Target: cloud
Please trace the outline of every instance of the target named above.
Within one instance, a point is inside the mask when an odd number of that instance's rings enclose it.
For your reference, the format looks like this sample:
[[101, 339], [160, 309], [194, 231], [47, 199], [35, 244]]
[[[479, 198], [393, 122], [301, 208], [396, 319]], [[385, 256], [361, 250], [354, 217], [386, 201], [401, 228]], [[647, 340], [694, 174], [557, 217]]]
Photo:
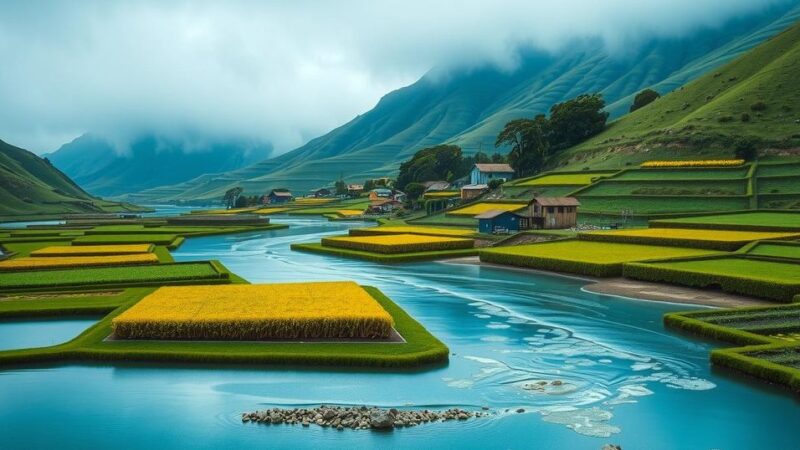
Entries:
[[386, 92], [413, 82], [432, 68], [470, 67], [489, 63], [513, 71], [520, 47], [533, 47], [554, 51], [572, 38], [599, 37], [612, 49], [623, 49], [645, 36], [678, 36], [700, 27], [714, 27], [729, 19], [751, 13], [782, 0], [654, 0], [466, 1], [458, 2], [405, 0], [324, 2], [296, 1], [161, 2], [157, 1], [3, 2], [0, 6], [0, 100], [0, 139], [40, 152], [49, 151], [85, 132], [94, 132], [120, 143], [146, 131], [172, 136], [201, 134], [217, 138], [246, 138], [272, 142], [278, 152], [289, 150], [371, 108]]

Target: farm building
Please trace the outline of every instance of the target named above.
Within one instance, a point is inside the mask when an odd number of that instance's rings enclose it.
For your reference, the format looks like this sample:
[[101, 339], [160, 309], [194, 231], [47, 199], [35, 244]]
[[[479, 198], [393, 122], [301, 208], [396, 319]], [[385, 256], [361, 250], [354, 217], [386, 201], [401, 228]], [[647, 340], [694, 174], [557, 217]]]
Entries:
[[528, 207], [527, 214], [531, 219], [531, 227], [545, 229], [561, 229], [575, 227], [577, 223], [577, 210], [580, 205], [579, 201], [573, 197], [536, 197], [529, 202]]
[[310, 196], [316, 198], [322, 198], [331, 196], [332, 193], [330, 189], [324, 188], [320, 188], [322, 189], [313, 190], [310, 192]]
[[425, 192], [432, 192], [445, 191], [450, 188], [450, 183], [443, 181], [429, 181], [421, 183], [425, 188]]
[[505, 181], [512, 179], [514, 174], [514, 171], [509, 164], [475, 164], [470, 175], [470, 182], [472, 185], [487, 184], [493, 180], [499, 179]]
[[348, 184], [347, 187], [348, 195], [353, 196], [357, 196], [363, 192], [364, 192], [364, 185], [362, 184]]
[[402, 203], [398, 201], [384, 198], [371, 201], [367, 211], [368, 213], [377, 214], [388, 213], [396, 209], [402, 205]]
[[293, 197], [291, 191], [285, 190], [273, 189], [266, 197], [267, 203], [272, 204], [277, 204], [286, 203], [290, 201]]
[[405, 193], [397, 190], [384, 188], [377, 188], [370, 191], [369, 198], [372, 201], [387, 199], [396, 201], [401, 202], [405, 200]]
[[482, 194], [488, 190], [488, 185], [484, 184], [469, 184], [461, 187], [461, 200], [469, 200], [478, 197]]
[[502, 210], [490, 210], [475, 216], [479, 221], [479, 232], [488, 234], [497, 233], [501, 233], [518, 232], [530, 228], [530, 218], [514, 212]]

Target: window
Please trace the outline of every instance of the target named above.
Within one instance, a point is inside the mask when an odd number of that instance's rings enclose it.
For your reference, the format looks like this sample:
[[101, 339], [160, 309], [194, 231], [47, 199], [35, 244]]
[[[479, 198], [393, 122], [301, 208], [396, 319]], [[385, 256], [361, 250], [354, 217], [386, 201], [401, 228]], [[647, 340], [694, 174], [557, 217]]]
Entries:
[[558, 213], [564, 213], [564, 207], [559, 206], [558, 209]]
[[555, 207], [554, 207], [550, 206], [552, 207], [547, 207], [547, 211], [549, 214], [553, 214], [555, 211]]

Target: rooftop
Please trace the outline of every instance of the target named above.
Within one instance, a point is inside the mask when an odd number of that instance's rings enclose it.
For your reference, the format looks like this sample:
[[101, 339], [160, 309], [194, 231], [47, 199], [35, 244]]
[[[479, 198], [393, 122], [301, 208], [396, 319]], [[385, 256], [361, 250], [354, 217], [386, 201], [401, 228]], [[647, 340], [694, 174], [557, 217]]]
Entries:
[[536, 203], [543, 206], [579, 206], [580, 202], [576, 198], [572, 197], [536, 197], [530, 201], [532, 203]]
[[501, 173], [513, 173], [514, 169], [508, 164], [475, 164], [475, 166], [480, 172]]

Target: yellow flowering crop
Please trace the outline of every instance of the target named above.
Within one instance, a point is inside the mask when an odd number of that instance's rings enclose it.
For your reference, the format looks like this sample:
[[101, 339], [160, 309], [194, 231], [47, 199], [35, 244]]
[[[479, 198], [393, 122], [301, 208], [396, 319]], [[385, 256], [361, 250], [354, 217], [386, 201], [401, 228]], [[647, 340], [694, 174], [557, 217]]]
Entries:
[[417, 226], [381, 226], [383, 227], [363, 228], [350, 230], [350, 235], [355, 236], [391, 234], [412, 234], [434, 236], [468, 237], [474, 235], [475, 231], [466, 229], [450, 228], [444, 228]]
[[741, 159], [728, 159], [726, 160], [686, 160], [682, 161], [678, 160], [668, 161], [648, 161], [641, 164], [640, 167], [651, 168], [672, 168], [695, 167], [732, 167], [744, 165], [745, 160]]
[[75, 256], [99, 256], [120, 255], [144, 253], [149, 253], [153, 251], [154, 246], [151, 244], [129, 244], [125, 245], [98, 245], [76, 246], [52, 246], [32, 251], [30, 255], [36, 257], [52, 257]]
[[360, 216], [364, 214], [364, 210], [350, 209], [345, 209], [341, 210], [337, 210], [336, 213], [341, 216], [343, 217], [356, 216]]
[[322, 238], [322, 246], [386, 254], [391, 254], [460, 249], [466, 249], [474, 247], [474, 241], [470, 239], [447, 237], [427, 236], [412, 234], [389, 234], [385, 235], [363, 236], [346, 236], [326, 238]]
[[451, 211], [447, 212], [448, 215], [461, 216], [474, 216], [485, 212], [491, 210], [517, 211], [528, 206], [524, 203], [503, 203], [481, 202]]
[[335, 198], [299, 198], [294, 200], [294, 204], [299, 205], [318, 205], [330, 203], [336, 200]]
[[274, 339], [355, 338], [388, 338], [395, 321], [372, 296], [354, 282], [317, 282], [249, 285], [242, 284], [171, 287], [161, 287], [112, 320], [112, 329], [117, 337], [127, 339], [258, 340]]
[[273, 208], [263, 208], [253, 211], [254, 214], [259, 214], [263, 215], [274, 214], [285, 212], [290, 210], [292, 208], [280, 207], [275, 207]]
[[64, 268], [94, 266], [111, 266], [137, 264], [154, 264], [158, 263], [158, 259], [156, 255], [152, 253], [142, 253], [138, 254], [97, 256], [72, 256], [56, 257], [52, 256], [44, 257], [25, 257], [0, 261], [0, 270], [50, 269], [53, 268]]

